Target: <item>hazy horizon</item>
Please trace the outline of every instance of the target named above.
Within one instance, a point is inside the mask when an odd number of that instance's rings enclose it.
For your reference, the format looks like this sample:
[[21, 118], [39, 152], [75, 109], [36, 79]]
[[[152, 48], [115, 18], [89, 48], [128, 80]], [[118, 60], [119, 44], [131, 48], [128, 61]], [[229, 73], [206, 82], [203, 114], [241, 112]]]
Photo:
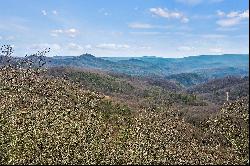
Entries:
[[[218, 54], [205, 54], [189, 55], [185, 55], [177, 57], [169, 56], [164, 56], [148, 55], [126, 55], [128, 56], [124, 55], [122, 56], [116, 55], [110, 56], [106, 55], [108, 56], [100, 56], [93, 54], [89, 52], [87, 53], [83, 53], [76, 55], [56, 55], [50, 54], [49, 56], [49, 52], [47, 55], [44, 56], [51, 57], [75, 57], [87, 54], [89, 54], [99, 58], [136, 58], [147, 57], [164, 58], [185, 58], [189, 57], [204, 56], [216, 56], [231, 55], [235, 55], [240, 56], [249, 55], [249, 53], [234, 53]], [[25, 55], [21, 56], [13, 56], [16, 57], [25, 57]], [[28, 55], [32, 55], [32, 53], [30, 54], [26, 54]], [[35, 53], [34, 51], [33, 53]], [[53, 53], [53, 50], [52, 51]]]

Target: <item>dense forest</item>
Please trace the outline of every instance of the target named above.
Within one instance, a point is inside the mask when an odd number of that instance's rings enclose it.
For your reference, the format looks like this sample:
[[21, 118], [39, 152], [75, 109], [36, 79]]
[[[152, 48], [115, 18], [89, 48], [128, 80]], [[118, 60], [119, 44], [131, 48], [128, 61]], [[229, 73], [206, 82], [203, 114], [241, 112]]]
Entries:
[[[207, 63], [210, 56], [194, 57], [173, 60], [150, 57], [117, 60], [106, 58], [96, 58], [89, 54], [68, 59], [63, 57], [51, 58], [46, 57], [47, 50], [21, 58], [15, 58], [11, 56], [12, 51], [10, 46], [3, 46], [1, 50], [0, 67], [0, 164], [7, 164], [197, 164], [249, 164], [249, 78], [244, 57], [242, 61], [240, 56], [228, 56], [232, 59], [240, 58], [233, 64], [237, 65], [237, 73], [230, 68], [225, 75], [224, 70], [218, 74], [218, 68], [213, 68], [213, 64]], [[217, 59], [213, 56], [213, 63], [218, 67], [218, 60], [221, 65], [220, 69], [228, 68], [226, 59], [222, 57]], [[196, 65], [198, 60], [202, 65], [206, 63], [210, 70], [216, 71], [213, 76], [203, 72], [201, 68]], [[174, 72], [176, 63], [181, 64], [190, 70]], [[161, 68], [151, 72], [151, 68], [156, 64], [170, 63], [169, 66], [157, 65]], [[113, 70], [102, 70], [103, 66]], [[169, 74], [163, 75], [165, 69]], [[229, 100], [225, 97], [228, 91]], [[78, 59], [85, 59], [84, 63]], [[132, 69], [136, 64], [137, 68]]]

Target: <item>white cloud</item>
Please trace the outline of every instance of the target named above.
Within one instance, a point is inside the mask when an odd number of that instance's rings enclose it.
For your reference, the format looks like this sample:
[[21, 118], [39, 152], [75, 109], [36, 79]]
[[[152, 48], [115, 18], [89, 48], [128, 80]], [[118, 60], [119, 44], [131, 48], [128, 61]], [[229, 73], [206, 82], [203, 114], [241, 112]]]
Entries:
[[152, 28], [167, 29], [171, 27], [169, 26], [155, 25], [148, 24], [146, 23], [141, 23], [136, 22], [128, 24], [129, 29], [130, 28], [137, 29], [154, 29]]
[[226, 15], [225, 14], [223, 11], [219, 10], [216, 11], [216, 12], [218, 16], [222, 17]]
[[52, 30], [51, 35], [51, 36], [56, 37], [60, 34], [63, 34], [64, 32], [64, 31], [60, 29], [55, 29], [57, 30]]
[[186, 46], [181, 46], [176, 49], [179, 51], [193, 51], [195, 48], [194, 47]]
[[104, 15], [107, 16], [110, 14], [108, 12], [104, 12]]
[[123, 48], [127, 49], [131, 47], [130, 46], [126, 44], [122, 44], [124, 45], [117, 45], [117, 48]]
[[55, 10], [54, 10], [51, 12], [55, 15], [57, 15], [59, 13]]
[[189, 21], [189, 19], [185, 17], [181, 19], [181, 22], [186, 23], [190, 22]]
[[103, 43], [105, 44], [99, 44], [96, 46], [97, 48], [106, 49], [115, 49], [116, 45], [117, 44], [107, 44]]
[[64, 31], [60, 29], [55, 29], [57, 30], [52, 30], [51, 35], [51, 36], [56, 37], [60, 34], [63, 34]]
[[248, 9], [242, 13], [239, 14], [240, 19], [241, 18], [244, 18], [249, 19], [249, 9]]
[[75, 37], [78, 32], [76, 29], [73, 28], [65, 30], [65, 33], [69, 35], [71, 37]]
[[151, 50], [153, 48], [150, 46], [141, 46], [137, 48], [145, 50]]
[[78, 35], [78, 30], [74, 28], [69, 28], [71, 29], [64, 29], [66, 30], [60, 29], [52, 30], [51, 35], [51, 36], [56, 37], [60, 35], [63, 35], [64, 34], [70, 37], [74, 37], [72, 38], [76, 37], [77, 33]]
[[9, 41], [13, 41], [15, 38], [15, 36], [8, 36], [4, 38], [6, 39], [5, 40]]
[[235, 11], [233, 11], [229, 13], [228, 12], [227, 17], [231, 18], [236, 17], [239, 15], [239, 12]]
[[227, 27], [234, 26], [241, 23], [244, 20], [248, 20], [249, 18], [249, 9], [246, 10], [242, 12], [236, 11], [232, 11], [227, 14], [221, 11], [217, 11], [217, 15], [222, 17], [224, 17], [216, 22], [216, 23], [222, 27]]
[[200, 36], [207, 39], [216, 39], [228, 37], [226, 35], [216, 34], [204, 34]]
[[220, 27], [216, 28], [216, 31], [222, 31], [226, 32], [235, 31], [239, 29], [238, 27]]
[[122, 36], [123, 34], [123, 32], [117, 31], [112, 31], [110, 34], [113, 36], [118, 37]]
[[72, 52], [81, 52], [85, 49], [83, 47], [75, 43], [69, 43], [67, 47], [69, 51], [70, 50]]
[[[45, 10], [41, 10], [42, 14], [42, 15], [47, 16], [50, 12], [49, 11]], [[58, 15], [58, 14], [57, 10], [52, 10], [51, 13], [54, 15]]]
[[53, 51], [57, 51], [61, 50], [61, 46], [60, 45], [55, 43], [51, 44], [47, 43], [40, 43], [38, 44], [32, 44], [29, 48], [33, 50], [42, 50], [48, 48], [49, 48]]
[[109, 49], [113, 50], [120, 49], [126, 49], [130, 48], [130, 46], [126, 44], [121, 44], [107, 43], [104, 43], [96, 45], [96, 48], [105, 49]]
[[61, 48], [62, 47], [58, 44], [52, 44], [51, 47], [51, 49], [60, 50]]
[[16, 36], [15, 36], [9, 35], [11, 36], [0, 36], [0, 40], [10, 41], [14, 41], [16, 38]]
[[88, 44], [84, 46], [86, 47], [84, 48], [88, 49], [92, 49], [92, 45]]
[[60, 29], [56, 29], [58, 30], [53, 30], [54, 33], [63, 33], [64, 31]]
[[185, 23], [189, 22], [189, 20], [186, 16], [179, 12], [175, 11], [169, 11], [168, 9], [158, 8], [150, 8], [150, 12], [154, 14], [155, 15], [165, 18], [172, 19], [180, 19], [181, 21], [181, 22]]
[[223, 53], [223, 49], [221, 48], [210, 48], [208, 51], [211, 53], [217, 53], [215, 54], [222, 53]]
[[46, 10], [43, 10], [41, 11], [44, 16], [48, 15], [47, 14]]
[[223, 27], [227, 27], [236, 25], [240, 23], [241, 19], [237, 18], [232, 18], [234, 19], [226, 19], [218, 20], [216, 23], [219, 25]]
[[161, 16], [159, 17], [170, 18], [180, 18], [181, 16], [181, 14], [176, 12], [171, 12], [165, 9], [159, 8], [151, 8], [150, 11], [151, 12], [156, 15]]
[[226, 17], [231, 18], [237, 18], [235, 17], [244, 18], [249, 18], [249, 9], [245, 10], [247, 11], [243, 11], [241, 14], [239, 11], [232, 11], [226, 15]]
[[130, 34], [135, 35], [162, 35], [163, 33], [162, 32], [152, 31], [145, 31], [147, 32], [144, 31], [142, 32], [129, 32]]
[[107, 12], [105, 8], [102, 8], [98, 10], [98, 12], [103, 14], [105, 16], [111, 15], [108, 11]]
[[130, 28], [141, 29], [149, 29], [153, 27], [152, 25], [143, 23], [131, 23], [128, 25]]

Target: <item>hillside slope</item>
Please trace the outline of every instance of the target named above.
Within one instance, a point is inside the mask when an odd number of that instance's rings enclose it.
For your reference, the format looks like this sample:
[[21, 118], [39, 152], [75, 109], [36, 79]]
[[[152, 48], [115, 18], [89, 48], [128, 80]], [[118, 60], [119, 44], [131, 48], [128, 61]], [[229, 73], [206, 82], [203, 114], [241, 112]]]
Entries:
[[181, 84], [182, 86], [187, 87], [188, 87], [199, 84], [206, 82], [209, 79], [207, 78], [203, 75], [196, 73], [179, 73], [181, 74], [176, 74], [170, 75], [165, 77], [165, 79], [170, 80], [172, 80], [176, 82]]
[[202, 84], [191, 87], [187, 90], [188, 93], [197, 94], [203, 98], [204, 99], [210, 101], [214, 103], [223, 104], [223, 102], [226, 102], [226, 92], [229, 92], [229, 100], [231, 101], [235, 101], [235, 100], [249, 95], [249, 77], [243, 77], [230, 76], [218, 79], [214, 79]]
[[124, 106], [115, 104], [96, 93], [84, 90], [80, 85], [64, 79], [45, 76], [39, 71], [31, 69], [24, 69], [2, 68], [0, 71], [0, 94], [1, 98], [0, 105], [0, 163], [3, 164], [223, 164], [227, 163], [240, 164], [246, 163], [246, 161], [240, 159], [241, 155], [231, 147], [220, 144], [216, 145], [205, 144], [202, 140], [205, 138], [203, 133], [197, 128], [179, 118], [174, 109], [162, 109], [154, 112], [143, 109], [135, 112]]
[[172, 105], [172, 103], [185, 105], [202, 104], [200, 101], [193, 96], [189, 94], [182, 93], [183, 88], [175, 83], [162, 78], [156, 77], [138, 77], [126, 76], [113, 73], [106, 73], [101, 71], [95, 70], [96, 71], [73, 68], [58, 67], [48, 68], [47, 74], [53, 76], [61, 78], [62, 77], [64, 78], [80, 84], [86, 89], [94, 91], [98, 91], [108, 96], [110, 96], [117, 101], [124, 102], [135, 108], [136, 107], [142, 108], [149, 107], [156, 107], [163, 103], [168, 106]]

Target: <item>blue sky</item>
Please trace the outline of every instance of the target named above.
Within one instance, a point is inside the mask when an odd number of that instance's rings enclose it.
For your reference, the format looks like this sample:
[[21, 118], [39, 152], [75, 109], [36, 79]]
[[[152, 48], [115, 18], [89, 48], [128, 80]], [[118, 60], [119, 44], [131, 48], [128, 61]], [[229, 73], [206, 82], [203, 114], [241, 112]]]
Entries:
[[0, 44], [10, 44], [14, 46], [15, 52], [14, 56], [23, 56], [27, 53], [32, 53], [50, 46], [51, 50], [50, 56], [54, 56], [79, 55], [83, 53], [90, 53], [96, 56], [151, 56], [174, 57], [181, 57], [193, 55], [210, 54], [241, 53], [249, 53], [249, 4], [248, 0], [0, 0], [1, 7], [0, 14]]

